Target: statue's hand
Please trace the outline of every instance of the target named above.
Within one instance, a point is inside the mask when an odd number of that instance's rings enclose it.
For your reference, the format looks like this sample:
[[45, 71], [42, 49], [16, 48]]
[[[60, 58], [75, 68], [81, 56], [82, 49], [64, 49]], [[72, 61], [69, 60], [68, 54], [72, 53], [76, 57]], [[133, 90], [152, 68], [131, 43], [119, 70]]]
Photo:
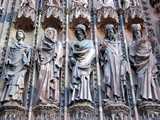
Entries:
[[71, 59], [71, 64], [74, 65], [76, 64], [76, 62], [75, 58], [71, 57], [70, 61]]

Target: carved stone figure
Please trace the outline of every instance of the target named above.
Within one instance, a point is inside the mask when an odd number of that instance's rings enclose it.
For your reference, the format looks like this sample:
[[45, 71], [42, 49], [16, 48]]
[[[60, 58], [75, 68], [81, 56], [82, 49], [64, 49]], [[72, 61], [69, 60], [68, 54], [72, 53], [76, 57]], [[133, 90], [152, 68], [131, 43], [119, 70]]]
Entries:
[[45, 35], [44, 39], [41, 42], [40, 46], [38, 50], [38, 58], [39, 70], [38, 80], [37, 81], [38, 103], [46, 104], [49, 103], [57, 103], [59, 100], [59, 87], [60, 73], [62, 65], [63, 55], [63, 47], [61, 42], [57, 40], [57, 30], [53, 28], [47, 28], [45, 31]]
[[123, 87], [121, 87], [126, 78], [127, 67], [126, 62], [123, 58], [123, 56], [121, 48], [121, 43], [118, 39], [117, 41], [116, 32], [113, 24], [109, 24], [107, 25], [106, 26], [106, 34], [102, 49], [101, 50], [100, 55], [102, 70], [104, 75], [103, 80], [105, 84], [105, 89], [104, 91], [106, 95], [106, 98], [112, 100], [117, 100], [115, 101], [122, 99], [122, 97]]
[[142, 39], [141, 26], [140, 24], [134, 24], [132, 25], [133, 33], [133, 41], [132, 41], [130, 46], [129, 47], [129, 52], [130, 60], [132, 67], [133, 70], [136, 77], [135, 80], [135, 84], [137, 88], [137, 95], [138, 99], [147, 100], [159, 100], [160, 96], [160, 90], [159, 92], [160, 87], [158, 84], [157, 77], [157, 73], [156, 60], [154, 55], [153, 55], [151, 46], [150, 42], [143, 38]]
[[91, 64], [95, 57], [95, 51], [93, 41], [91, 40], [86, 39], [86, 27], [82, 24], [78, 24], [76, 28], [75, 35], [77, 39], [72, 45], [70, 57], [70, 61], [72, 68], [72, 74], [71, 87], [72, 91], [71, 102], [82, 101], [87, 101], [92, 102], [92, 98], [90, 88], [90, 80], [91, 68]]
[[2, 102], [15, 101], [22, 103], [23, 101], [23, 96], [25, 85], [25, 76], [30, 62], [31, 52], [31, 48], [25, 44], [23, 42], [25, 38], [25, 35], [23, 31], [22, 30], [18, 30], [16, 34], [16, 38], [17, 40], [11, 47], [10, 46], [8, 50], [7, 59], [5, 65], [5, 79], [6, 81], [3, 93], [1, 99]]

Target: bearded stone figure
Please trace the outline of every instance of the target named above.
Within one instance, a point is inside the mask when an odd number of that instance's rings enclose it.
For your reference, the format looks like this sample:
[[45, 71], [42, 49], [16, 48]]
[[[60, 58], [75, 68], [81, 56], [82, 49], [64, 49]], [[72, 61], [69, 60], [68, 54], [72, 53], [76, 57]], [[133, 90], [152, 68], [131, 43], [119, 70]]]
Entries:
[[76, 28], [75, 35], [77, 39], [75, 42], [73, 42], [70, 54], [70, 60], [72, 72], [71, 89], [72, 89], [71, 96], [71, 102], [81, 101], [85, 101], [92, 102], [92, 98], [90, 88], [90, 77], [92, 69], [91, 68], [91, 64], [95, 57], [95, 51], [93, 41], [91, 40], [86, 39], [86, 26], [82, 25], [84, 24], [78, 24]]
[[141, 29], [141, 25], [139, 24], [133, 24], [132, 27], [133, 35], [133, 39], [129, 47], [129, 53], [130, 61], [132, 66], [133, 72], [134, 73], [136, 77], [135, 80], [135, 84], [137, 92], [137, 98], [141, 100], [159, 100], [160, 98], [160, 90], [159, 92], [160, 87], [157, 80], [157, 73], [156, 60], [154, 55], [153, 55], [151, 46], [150, 42], [143, 38], [142, 36]]
[[5, 65], [5, 79], [6, 81], [3, 93], [1, 98], [1, 102], [6, 102], [15, 101], [22, 105], [23, 101], [23, 97], [25, 86], [25, 78], [28, 68], [30, 62], [31, 54], [31, 48], [24, 43], [25, 35], [23, 31], [22, 30], [18, 30], [16, 33], [16, 37], [17, 41], [10, 47], [9, 47], [7, 55], [7, 59]]
[[123, 56], [121, 47], [121, 43], [118, 39], [117, 41], [116, 32], [113, 24], [109, 24], [107, 25], [106, 26], [106, 33], [104, 41], [105, 42], [101, 45], [103, 46], [101, 50], [100, 51], [100, 55], [101, 65], [103, 73], [103, 82], [105, 83], [104, 86], [104, 92], [107, 100], [119, 101], [122, 100], [123, 93], [123, 89], [122, 85], [125, 81], [126, 80], [127, 66], [126, 62], [123, 58]]
[[45, 30], [45, 36], [43, 40], [42, 40], [38, 50], [38, 57], [39, 71], [37, 83], [38, 101], [38, 103], [45, 104], [50, 103], [50, 104], [54, 103], [58, 103], [59, 99], [59, 87], [60, 73], [62, 65], [63, 55], [63, 47], [61, 42], [57, 40], [57, 30], [54, 28], [50, 28], [50, 27]]

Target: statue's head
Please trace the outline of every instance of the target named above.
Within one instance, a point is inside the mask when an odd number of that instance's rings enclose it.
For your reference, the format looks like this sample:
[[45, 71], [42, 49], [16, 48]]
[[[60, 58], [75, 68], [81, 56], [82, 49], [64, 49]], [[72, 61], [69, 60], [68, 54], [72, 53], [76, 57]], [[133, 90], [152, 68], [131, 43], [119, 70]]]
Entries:
[[54, 43], [57, 39], [57, 30], [55, 28], [49, 27], [47, 29], [46, 27], [45, 33], [45, 37], [53, 41]]
[[86, 37], [86, 26], [82, 24], [78, 24], [76, 27], [75, 34], [76, 38], [80, 41], [84, 40]]
[[25, 35], [23, 30], [17, 30], [16, 34], [16, 38], [19, 42], [20, 41], [25, 39]]
[[133, 39], [138, 40], [136, 39], [141, 39], [142, 35], [141, 30], [141, 25], [139, 24], [132, 24], [132, 29], [133, 35]]
[[107, 24], [105, 30], [106, 34], [105, 32], [105, 37], [108, 38], [113, 38], [114, 40], [116, 32], [116, 31], [113, 24]]

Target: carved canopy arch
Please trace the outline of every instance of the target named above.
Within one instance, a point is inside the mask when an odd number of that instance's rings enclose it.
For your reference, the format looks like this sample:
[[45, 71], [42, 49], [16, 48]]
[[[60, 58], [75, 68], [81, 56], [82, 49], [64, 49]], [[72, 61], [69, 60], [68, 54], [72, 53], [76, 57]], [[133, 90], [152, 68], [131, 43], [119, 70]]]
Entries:
[[145, 17], [144, 16], [142, 9], [138, 6], [130, 6], [127, 10], [126, 8], [125, 15], [125, 19], [127, 26], [128, 29], [130, 29], [131, 25], [134, 24], [141, 24], [143, 27]]
[[44, 4], [44, 7], [43, 12], [44, 10], [43, 15], [42, 25], [44, 29], [48, 27], [53, 27], [57, 29], [57, 30], [61, 30], [62, 29], [63, 13], [62, 3], [61, 0], [45, 0], [43, 6]]
[[83, 18], [85, 22], [85, 20], [86, 20], [90, 22], [91, 22], [90, 11], [89, 4], [89, 0], [72, 0], [71, 4], [70, 7], [71, 5], [70, 10], [70, 22], [74, 22], [72, 23], [75, 24], [74, 21], [79, 20], [77, 19]]
[[18, 29], [23, 29], [25, 31], [32, 31], [34, 29], [34, 25], [36, 17], [36, 1], [34, 0], [20, 0], [20, 6], [17, 16], [15, 24], [15, 27]]
[[116, 27], [119, 22], [118, 15], [116, 11], [116, 10], [111, 7], [102, 7], [101, 9], [97, 10], [98, 27], [99, 27], [103, 32], [105, 28], [103, 27], [107, 24], [114, 24]]

